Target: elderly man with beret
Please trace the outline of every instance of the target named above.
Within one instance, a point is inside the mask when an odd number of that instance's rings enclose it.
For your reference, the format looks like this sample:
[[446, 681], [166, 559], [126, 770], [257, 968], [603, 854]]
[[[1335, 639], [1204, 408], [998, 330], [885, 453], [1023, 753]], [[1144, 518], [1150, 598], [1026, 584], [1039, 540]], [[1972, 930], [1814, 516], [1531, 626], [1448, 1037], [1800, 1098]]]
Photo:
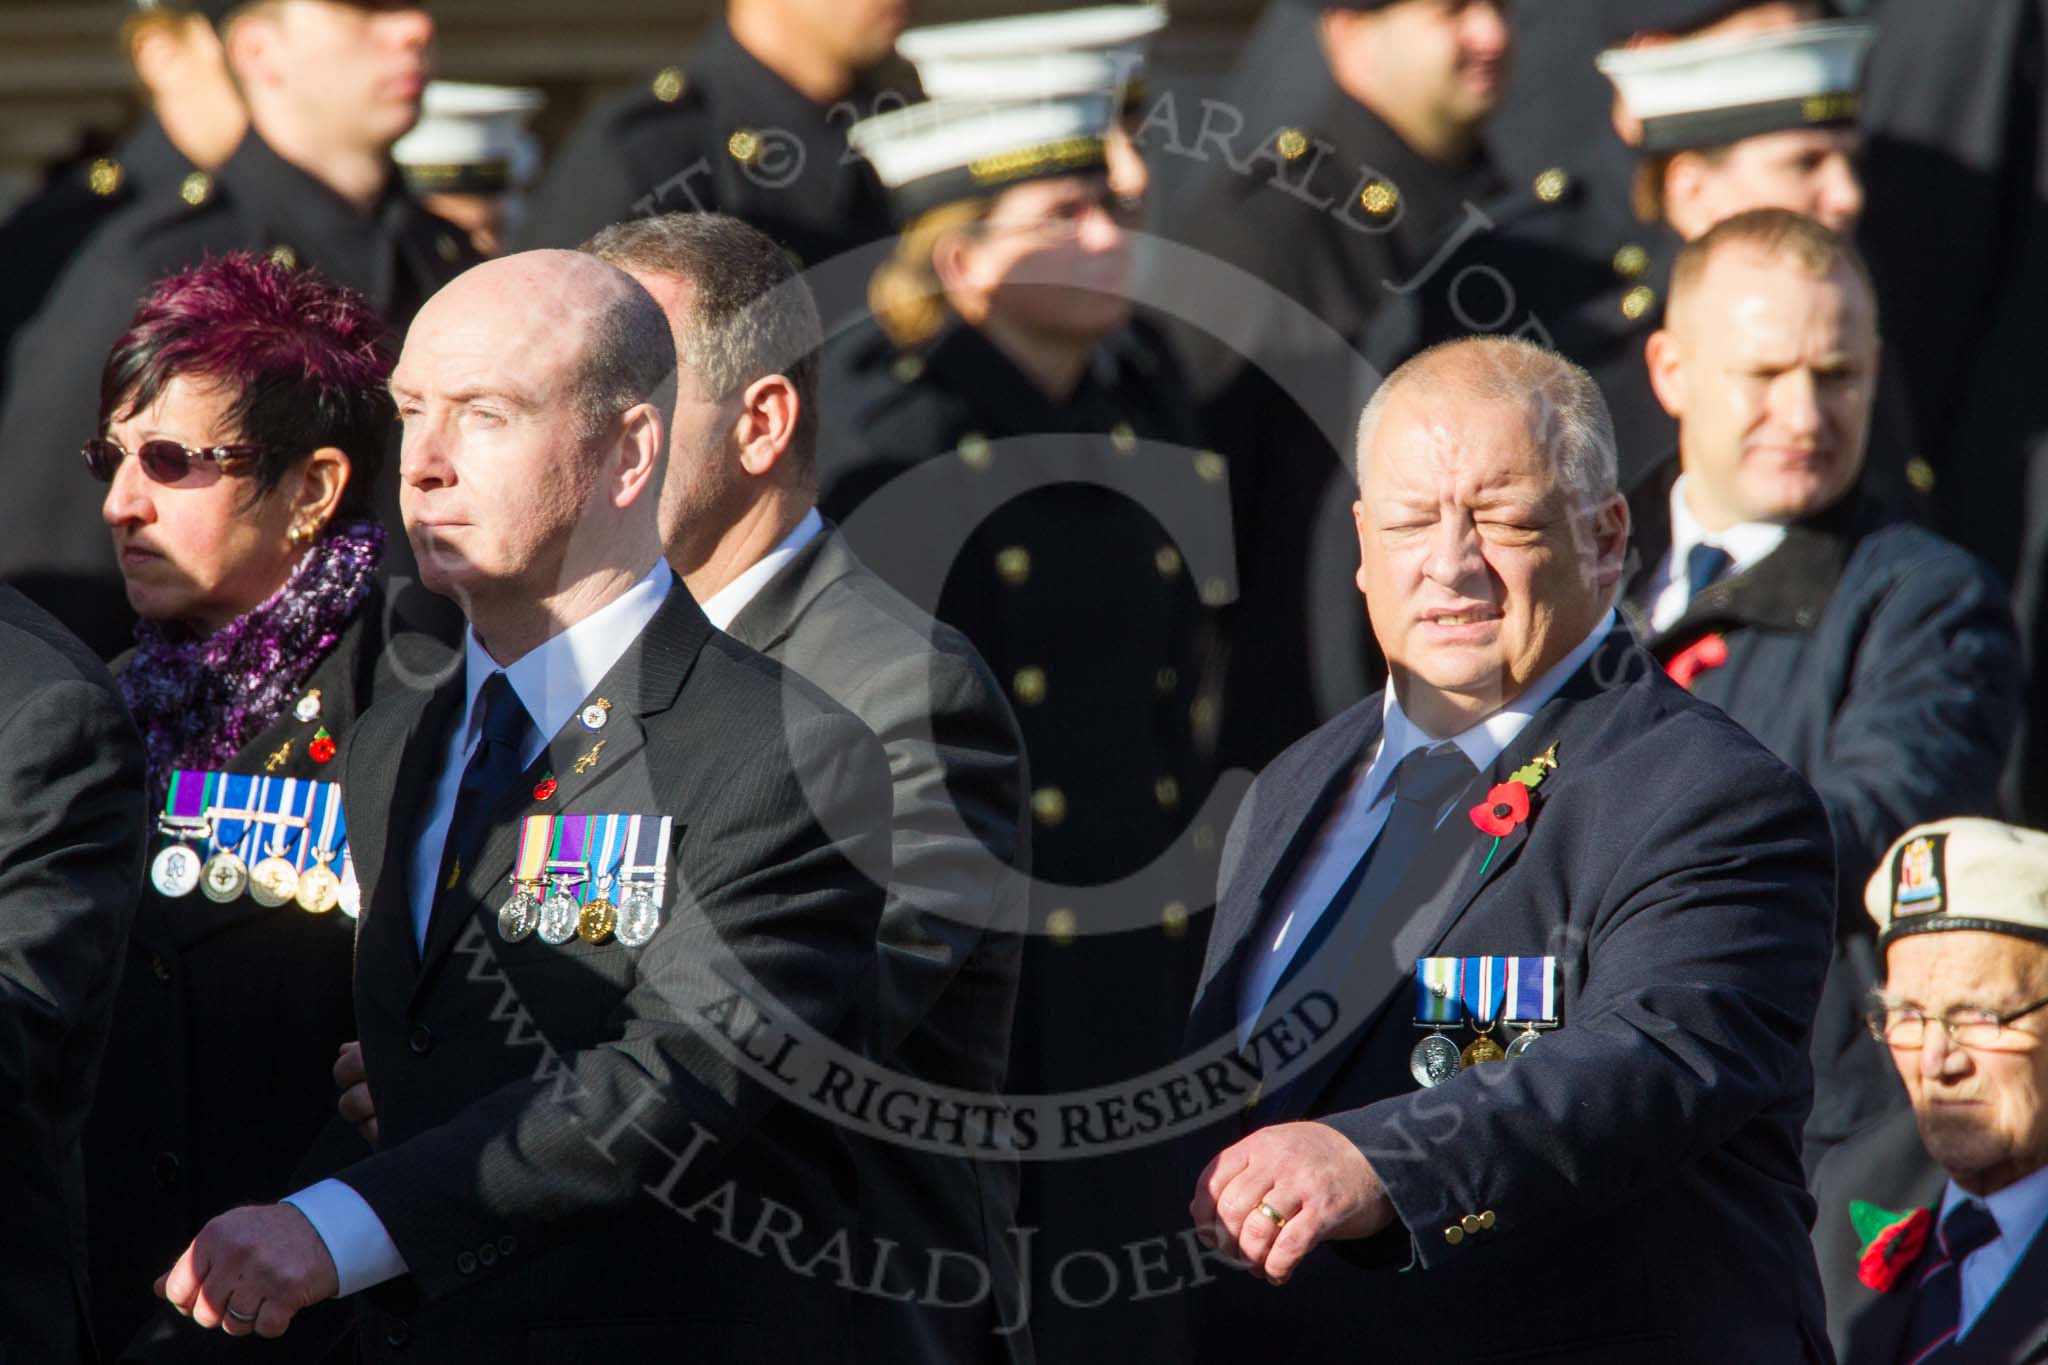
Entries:
[[1827, 1293], [1830, 1336], [1842, 1365], [2016, 1365], [2048, 1361], [2048, 1214], [2048, 834], [1972, 817], [1920, 825], [1902, 835], [1869, 883], [1865, 901], [1885, 951], [1886, 983], [1873, 1000], [1869, 1025], [1887, 1043], [1913, 1108], [1880, 1120], [1831, 1153], [1816, 1174], [1816, 1248]]

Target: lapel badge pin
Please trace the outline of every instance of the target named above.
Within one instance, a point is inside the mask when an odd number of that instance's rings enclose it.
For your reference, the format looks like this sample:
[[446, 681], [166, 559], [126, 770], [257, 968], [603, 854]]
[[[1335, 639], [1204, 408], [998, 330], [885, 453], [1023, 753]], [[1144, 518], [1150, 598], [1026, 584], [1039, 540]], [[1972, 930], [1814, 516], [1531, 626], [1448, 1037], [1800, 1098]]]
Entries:
[[586, 730], [594, 732], [600, 730], [606, 725], [611, 704], [608, 698], [600, 697], [584, 707], [579, 714], [579, 721]]
[[548, 801], [555, 793], [559, 784], [551, 774], [542, 779], [533, 789], [533, 799], [537, 801]]
[[318, 719], [322, 713], [321, 689], [315, 688], [310, 690], [298, 700], [294, 707], [294, 714], [297, 720], [303, 723], [310, 723]]
[[265, 772], [275, 772], [288, 760], [293, 744], [292, 740], [288, 739], [268, 756], [265, 762]]
[[596, 766], [606, 741], [599, 740], [589, 751], [575, 760], [573, 767], [577, 774], [586, 773]]

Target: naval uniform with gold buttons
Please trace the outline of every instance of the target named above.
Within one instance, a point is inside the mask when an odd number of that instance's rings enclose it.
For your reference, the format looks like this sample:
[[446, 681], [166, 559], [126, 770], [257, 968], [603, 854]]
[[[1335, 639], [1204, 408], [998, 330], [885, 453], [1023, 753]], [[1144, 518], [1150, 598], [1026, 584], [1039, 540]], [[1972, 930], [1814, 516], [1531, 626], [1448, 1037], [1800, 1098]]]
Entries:
[[[850, 124], [905, 102], [905, 93], [880, 83], [862, 83], [837, 102], [820, 107], [795, 89], [748, 51], [721, 21], [715, 21], [678, 64], [660, 70], [646, 85], [597, 106], [563, 144], [533, 196], [518, 246], [572, 248], [606, 225], [632, 217], [687, 210], [717, 211], [738, 217], [770, 235], [806, 268], [890, 236], [894, 230], [879, 187], [845, 141]], [[820, 297], [821, 311], [828, 322], [860, 302], [860, 284], [849, 275], [844, 297]]]
[[[136, 305], [160, 277], [236, 249], [267, 254], [284, 263], [316, 268], [329, 278], [360, 291], [399, 334], [426, 298], [477, 259], [462, 233], [422, 208], [406, 194], [395, 170], [373, 210], [363, 214], [305, 171], [286, 161], [252, 131], [216, 173], [191, 172], [168, 194], [139, 202], [116, 216], [71, 263], [42, 312], [19, 339], [5, 409], [0, 411], [0, 445], [12, 494], [0, 502], [0, 575], [39, 602], [106, 658], [126, 649], [134, 619], [101, 517], [104, 488], [89, 477], [76, 453], [93, 433], [102, 361], [132, 319]], [[387, 528], [397, 528], [397, 459], [391, 458], [378, 489], [377, 512]], [[392, 536], [383, 572], [391, 579], [412, 574], [410, 549], [402, 535]]]
[[146, 113], [133, 133], [110, 154], [83, 159], [56, 172], [42, 189], [24, 202], [0, 225], [0, 259], [8, 263], [0, 278], [0, 397], [6, 392], [8, 352], [15, 337], [37, 313], [63, 269], [97, 230], [128, 205], [174, 188], [196, 168], [172, 142], [156, 118]]
[[[820, 447], [821, 503], [870, 567], [971, 640], [1005, 688], [1022, 733], [1031, 798], [1032, 933], [1024, 949], [1007, 1088], [1036, 1093], [1120, 1082], [1173, 1057], [1200, 952], [1200, 923], [1219, 830], [1189, 829], [1206, 789], [1199, 728], [1214, 712], [1204, 686], [1207, 595], [1228, 593], [1217, 556], [1227, 549], [1225, 468], [1195, 445], [1192, 412], [1163, 344], [1137, 327], [1109, 338], [1068, 401], [1050, 400], [981, 333], [955, 320], [921, 346], [898, 348], [869, 323], [828, 343], [823, 376], [829, 436]], [[1180, 1322], [1171, 1300], [1064, 1315], [1042, 1277], [1059, 1254], [1173, 1233], [1184, 1220], [1185, 1198], [1154, 1151], [1127, 1156], [1025, 1164], [1020, 1222], [1043, 1229], [1033, 1259], [1033, 1333], [1041, 1360], [1093, 1360], [1155, 1348]], [[1109, 883], [1168, 853], [1185, 834], [1186, 874], [1115, 899], [1115, 912], [1139, 928], [1100, 934], [1104, 912], [1052, 885]], [[958, 530], [961, 547], [939, 585], [904, 581], [896, 541]], [[1013, 497], [1003, 482], [1023, 467], [1066, 476]], [[1147, 472], [1137, 497], [1087, 481], [1126, 470]], [[1185, 521], [1166, 510], [1176, 504], [1194, 509]], [[911, 503], [884, 510], [908, 489]]]
[[[340, 1043], [356, 1037], [351, 991], [355, 922], [338, 909], [315, 915], [293, 902], [267, 908], [247, 894], [222, 905], [197, 892], [173, 899], [147, 884], [128, 945], [97, 1097], [84, 1136], [96, 1336], [109, 1360], [243, 1360], [245, 1343], [193, 1328], [150, 1290], [209, 1218], [241, 1203], [275, 1199], [362, 1151], [360, 1139], [335, 1116], [331, 1071]], [[447, 652], [445, 644], [388, 620], [383, 594], [374, 588], [345, 631], [276, 719], [220, 768], [225, 772], [338, 783], [342, 764], [315, 738], [344, 742], [370, 701], [395, 688], [399, 667], [426, 674]], [[348, 1324], [347, 1310], [332, 1305], [294, 1320], [292, 1331], [251, 1359], [315, 1360]]]
[[[1377, 686], [1384, 668], [1348, 584], [1357, 556], [1349, 509], [1356, 496], [1349, 436], [1375, 381], [1355, 352], [1373, 318], [1424, 264], [1442, 232], [1497, 183], [1483, 158], [1456, 167], [1418, 155], [1377, 115], [1337, 87], [1318, 45], [1313, 13], [1277, 3], [1269, 8], [1229, 89], [1228, 105], [1244, 119], [1228, 156], [1199, 135], [1207, 119], [1191, 104], [1169, 122], [1157, 106], [1138, 136], [1161, 178], [1190, 177], [1168, 186], [1154, 230], [1249, 275], [1218, 270], [1195, 287], [1170, 277], [1159, 280], [1159, 295], [1180, 317], [1172, 335], [1186, 360], [1209, 444], [1229, 459], [1241, 589], [1227, 624], [1232, 661], [1222, 709], [1221, 766], [1256, 769], [1300, 735]], [[1303, 310], [1329, 330], [1305, 335], [1294, 309]], [[1230, 343], [1208, 334], [1204, 322], [1238, 332]]]

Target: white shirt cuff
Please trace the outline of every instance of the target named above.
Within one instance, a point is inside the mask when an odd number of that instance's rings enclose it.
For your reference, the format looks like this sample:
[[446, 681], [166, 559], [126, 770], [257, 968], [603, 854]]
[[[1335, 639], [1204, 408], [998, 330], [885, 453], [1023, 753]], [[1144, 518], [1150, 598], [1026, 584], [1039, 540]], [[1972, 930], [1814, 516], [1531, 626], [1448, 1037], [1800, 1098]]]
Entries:
[[305, 1215], [325, 1245], [336, 1267], [339, 1285], [337, 1297], [345, 1297], [406, 1273], [409, 1268], [371, 1206], [351, 1187], [338, 1179], [325, 1179], [282, 1200]]

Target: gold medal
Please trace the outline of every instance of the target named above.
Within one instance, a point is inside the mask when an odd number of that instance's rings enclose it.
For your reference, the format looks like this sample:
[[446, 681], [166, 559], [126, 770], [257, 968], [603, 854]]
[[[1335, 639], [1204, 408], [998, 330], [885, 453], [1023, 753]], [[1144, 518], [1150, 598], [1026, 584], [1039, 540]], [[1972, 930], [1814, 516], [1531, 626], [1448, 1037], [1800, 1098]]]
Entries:
[[202, 871], [200, 889], [207, 898], [218, 903], [229, 903], [241, 897], [249, 883], [249, 871], [243, 860], [232, 851], [222, 850], [208, 859]]
[[327, 867], [324, 862], [299, 874], [295, 898], [299, 906], [308, 913], [323, 914], [335, 908], [341, 897], [341, 879]]
[[1505, 1052], [1489, 1033], [1482, 1033], [1465, 1047], [1460, 1055], [1461, 1067], [1469, 1067], [1484, 1063], [1502, 1060], [1506, 1056]]
[[617, 923], [617, 915], [614, 907], [610, 901], [600, 896], [582, 906], [577, 927], [577, 934], [585, 942], [594, 945], [603, 944], [611, 938]]
[[298, 893], [300, 878], [296, 868], [284, 858], [274, 855], [258, 861], [249, 871], [249, 894], [262, 906], [273, 908], [284, 905]]

